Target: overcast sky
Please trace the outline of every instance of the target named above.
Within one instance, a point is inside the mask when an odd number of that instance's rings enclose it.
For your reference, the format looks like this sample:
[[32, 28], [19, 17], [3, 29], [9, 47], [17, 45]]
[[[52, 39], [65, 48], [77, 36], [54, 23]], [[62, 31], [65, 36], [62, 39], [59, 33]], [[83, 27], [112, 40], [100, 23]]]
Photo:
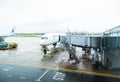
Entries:
[[76, 32], [84, 31], [93, 32], [101, 32], [114, 27], [120, 25], [120, 0], [0, 0], [0, 32], [7, 31], [5, 30], [6, 28], [8, 32], [13, 26], [16, 26], [16, 30], [17, 34], [19, 32], [66, 32], [68, 28], [71, 32], [77, 31]]

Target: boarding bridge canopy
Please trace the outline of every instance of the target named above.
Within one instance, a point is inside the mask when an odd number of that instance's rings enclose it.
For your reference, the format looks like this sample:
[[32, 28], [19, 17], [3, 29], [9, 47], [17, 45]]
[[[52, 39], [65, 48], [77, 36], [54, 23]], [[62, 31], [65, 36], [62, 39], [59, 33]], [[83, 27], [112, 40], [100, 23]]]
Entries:
[[91, 47], [96, 48], [100, 47], [101, 42], [100, 44], [101, 38], [102, 37], [97, 37], [85, 36], [75, 35], [72, 35], [68, 36], [62, 37], [61, 41], [62, 43], [66, 43], [70, 44], [74, 46], [83, 47]]
[[115, 27], [109, 30], [104, 32], [105, 35], [110, 36], [120, 36], [120, 26], [116, 26], [118, 27]]
[[113, 51], [114, 50], [119, 50], [120, 53], [120, 26], [118, 26], [116, 27], [104, 32], [103, 35], [99, 36], [93, 35], [94, 36], [83, 35], [85, 36], [81, 35], [72, 35], [68, 34], [67, 36], [63, 36], [61, 40], [62, 43], [65, 43], [70, 44], [74, 46], [83, 47], [94, 48], [98, 48], [105, 49]]

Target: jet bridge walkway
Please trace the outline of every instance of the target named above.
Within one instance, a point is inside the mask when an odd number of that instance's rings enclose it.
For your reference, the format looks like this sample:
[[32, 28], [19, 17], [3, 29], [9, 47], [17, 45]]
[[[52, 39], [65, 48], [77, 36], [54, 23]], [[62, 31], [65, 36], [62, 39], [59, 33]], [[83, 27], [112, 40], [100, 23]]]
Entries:
[[[115, 37], [111, 36], [84, 36], [72, 35], [68, 34], [70, 35], [59, 37], [61, 38], [60, 42], [64, 44], [66, 44], [78, 47], [82, 47], [83, 50], [89, 50], [94, 59], [93, 62], [95, 63], [98, 59], [98, 53], [102, 54], [101, 55], [101, 62], [103, 65], [108, 67], [109, 68], [120, 68], [120, 63], [116, 63], [119, 62], [120, 62], [120, 36], [113, 36]], [[72, 52], [69, 47], [68, 45], [67, 47], [66, 47], [70, 54], [71, 52], [74, 56], [75, 54], [75, 52]], [[108, 64], [108, 61], [110, 65], [106, 65]], [[77, 58], [76, 61], [78, 61]]]

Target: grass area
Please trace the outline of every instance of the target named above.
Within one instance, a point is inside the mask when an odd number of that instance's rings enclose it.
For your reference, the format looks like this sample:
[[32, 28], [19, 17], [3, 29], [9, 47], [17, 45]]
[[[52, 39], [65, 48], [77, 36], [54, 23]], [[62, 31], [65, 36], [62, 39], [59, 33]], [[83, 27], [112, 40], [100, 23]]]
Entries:
[[44, 34], [36, 34], [30, 33], [32, 34], [15, 34], [14, 37], [40, 37]]

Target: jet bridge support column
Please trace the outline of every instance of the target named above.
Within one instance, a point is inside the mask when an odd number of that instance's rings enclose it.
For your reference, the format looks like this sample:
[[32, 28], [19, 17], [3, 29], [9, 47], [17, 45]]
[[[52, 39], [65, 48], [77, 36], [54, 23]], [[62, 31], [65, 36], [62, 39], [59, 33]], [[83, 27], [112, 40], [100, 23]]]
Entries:
[[64, 45], [69, 53], [69, 57], [70, 59], [73, 58], [77, 64], [78, 63], [81, 61], [77, 58], [77, 57], [74, 51], [74, 50], [71, 49], [69, 44], [64, 44]]
[[98, 69], [99, 64], [98, 61], [98, 56], [97, 49], [95, 48], [91, 48], [92, 61], [92, 65], [93, 64], [95, 69]]
[[92, 63], [94, 63], [95, 65], [96, 61], [98, 61], [98, 58], [97, 49], [91, 48], [92, 61]]

